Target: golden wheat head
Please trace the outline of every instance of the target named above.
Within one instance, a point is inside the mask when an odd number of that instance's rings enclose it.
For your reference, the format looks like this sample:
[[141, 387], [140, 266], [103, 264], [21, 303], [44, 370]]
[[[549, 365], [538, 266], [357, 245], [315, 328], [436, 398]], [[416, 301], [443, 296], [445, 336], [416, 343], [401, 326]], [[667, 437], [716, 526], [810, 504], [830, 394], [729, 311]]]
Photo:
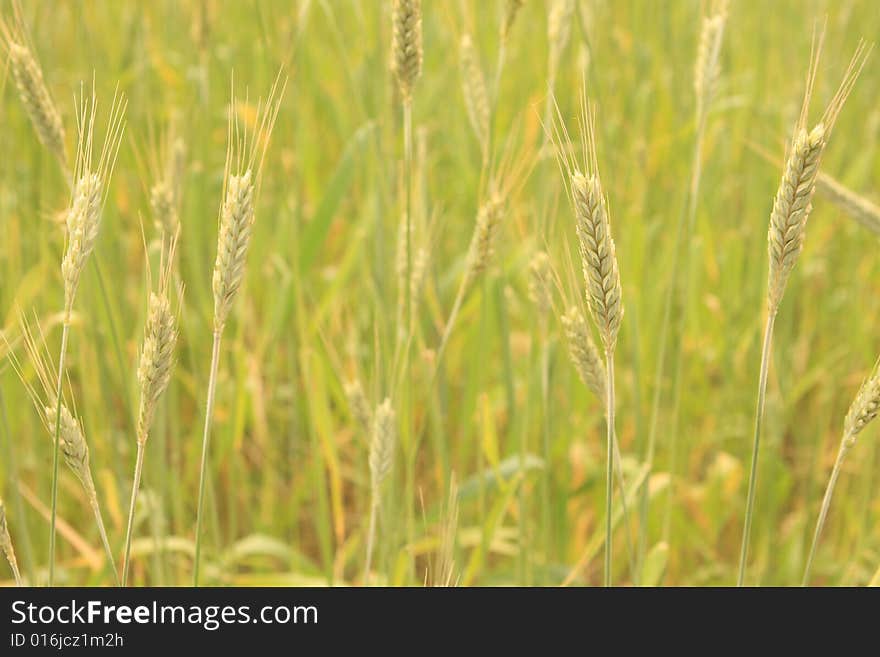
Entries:
[[279, 73], [266, 101], [257, 104], [255, 127], [250, 131], [240, 125], [233, 86], [228, 132], [228, 146], [224, 180], [223, 199], [220, 210], [217, 254], [214, 266], [212, 284], [214, 300], [214, 331], [221, 331], [228, 317], [234, 298], [240, 287], [244, 276], [246, 258], [255, 219], [255, 198], [262, 166], [279, 109], [285, 86]]
[[423, 56], [422, 43], [422, 19], [421, 0], [393, 0], [392, 7], [392, 46], [391, 50], [392, 64], [392, 70], [396, 78], [401, 95], [407, 102], [411, 97], [416, 82], [421, 73]]

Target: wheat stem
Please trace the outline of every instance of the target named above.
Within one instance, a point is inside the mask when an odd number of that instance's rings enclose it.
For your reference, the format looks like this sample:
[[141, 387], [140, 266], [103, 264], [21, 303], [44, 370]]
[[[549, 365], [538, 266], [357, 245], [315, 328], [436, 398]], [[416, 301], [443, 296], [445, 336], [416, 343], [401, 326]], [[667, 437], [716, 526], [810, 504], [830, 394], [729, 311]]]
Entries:
[[369, 585], [370, 577], [370, 573], [375, 536], [377, 518], [379, 507], [379, 501], [374, 499], [371, 504], [368, 533], [367, 538], [364, 577], [364, 583]]
[[207, 471], [207, 463], [211, 424], [216, 386], [216, 381], [222, 333], [222, 327], [214, 330], [213, 338], [212, 357], [210, 369], [203, 437], [199, 482], [199, 491], [198, 496], [193, 574], [193, 586], [199, 586], [199, 569], [200, 563], [203, 509]]
[[105, 526], [98, 502], [96, 490], [90, 470], [86, 469], [84, 473], [84, 477], [83, 484], [86, 490], [90, 506], [94, 514], [104, 549], [108, 559], [108, 567], [112, 574], [115, 584], [119, 586], [120, 582]]
[[65, 312], [65, 319], [63, 323], [61, 348], [60, 352], [56, 392], [56, 400], [53, 455], [53, 468], [51, 494], [50, 528], [49, 547], [49, 568], [48, 583], [50, 587], [54, 585], [55, 567], [55, 544], [57, 509], [57, 497], [59, 470], [60, 442], [62, 394], [63, 379], [70, 324], [69, 314]]
[[772, 337], [776, 314], [776, 309], [770, 308], [764, 332], [756, 407], [754, 437], [751, 460], [749, 484], [740, 559], [737, 586], [743, 586], [748, 555], [749, 541], [754, 509], [754, 503], [757, 474], [757, 466], [765, 402], [766, 390], [772, 342]]
[[137, 446], [137, 453], [135, 469], [133, 479], [132, 489], [126, 534], [123, 567], [122, 582], [122, 586], [127, 586], [127, 580], [130, 567], [130, 553], [134, 518], [137, 498], [142, 472], [145, 448], [145, 444], [139, 440]]
[[849, 450], [849, 446], [845, 438], [841, 445], [831, 473], [823, 499], [819, 515], [815, 529], [802, 581], [802, 586], [808, 586], [813, 562], [820, 536], [824, 527], [834, 490], [846, 456]]
[[613, 531], [612, 512], [614, 470], [615, 454], [615, 421], [614, 417], [615, 395], [613, 349], [607, 347], [605, 354], [607, 377], [606, 412], [607, 435], [606, 456], [606, 482], [605, 494], [606, 498], [604, 583], [604, 587], [610, 587], [612, 582], [612, 535]]

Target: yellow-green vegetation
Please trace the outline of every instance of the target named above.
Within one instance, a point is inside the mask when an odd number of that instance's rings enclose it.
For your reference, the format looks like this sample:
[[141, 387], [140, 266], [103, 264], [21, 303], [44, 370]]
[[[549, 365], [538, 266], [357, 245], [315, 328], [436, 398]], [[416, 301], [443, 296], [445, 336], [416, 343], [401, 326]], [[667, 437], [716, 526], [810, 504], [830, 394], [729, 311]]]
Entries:
[[880, 64], [859, 41], [880, 33], [880, 14], [871, 0], [758, 2], [562, 0], [387, 0], [27, 2], [2, 1], [0, 116], [0, 479], [0, 582], [5, 584], [406, 585], [880, 585], [880, 452], [877, 422], [880, 295], [880, 141]]

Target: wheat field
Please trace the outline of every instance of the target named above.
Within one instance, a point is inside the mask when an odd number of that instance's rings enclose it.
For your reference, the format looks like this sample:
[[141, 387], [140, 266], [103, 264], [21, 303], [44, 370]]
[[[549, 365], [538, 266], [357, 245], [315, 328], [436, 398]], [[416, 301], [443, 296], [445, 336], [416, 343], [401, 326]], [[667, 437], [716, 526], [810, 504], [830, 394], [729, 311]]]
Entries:
[[518, 0], [238, 0], [47, 2], [2, 2], [0, 213], [0, 506], [0, 583], [44, 585], [567, 585], [880, 585], [880, 437], [871, 421], [880, 407], [880, 329], [880, 150], [880, 65], [869, 41], [880, 32], [880, 13], [870, 0], [715, 1]]

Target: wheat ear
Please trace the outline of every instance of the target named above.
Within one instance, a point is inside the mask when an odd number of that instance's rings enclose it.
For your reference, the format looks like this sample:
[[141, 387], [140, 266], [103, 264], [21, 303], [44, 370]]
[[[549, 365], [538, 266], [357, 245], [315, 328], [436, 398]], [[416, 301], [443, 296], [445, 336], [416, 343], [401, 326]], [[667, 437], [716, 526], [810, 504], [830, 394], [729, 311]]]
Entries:
[[460, 48], [460, 62], [463, 94], [469, 121], [480, 146], [484, 161], [488, 156], [490, 124], [490, 98], [476, 48], [470, 35], [466, 33], [461, 37]]
[[[27, 357], [33, 367], [37, 380], [37, 385], [32, 385], [25, 376], [23, 366], [9, 346], [9, 356], [12, 366], [25, 388], [46, 430], [54, 439], [54, 452], [62, 456], [66, 464], [80, 482], [93, 512], [107, 558], [107, 565], [117, 585], [118, 578], [113, 557], [90, 469], [89, 449], [80, 422], [62, 397], [58, 398], [53, 377], [54, 367], [42, 331], [36, 336], [23, 316], [20, 320], [22, 341]], [[55, 433], [56, 414], [61, 421]]]
[[880, 411], [880, 368], [876, 363], [874, 369], [866, 381], [861, 386], [845, 417], [843, 435], [837, 456], [824, 494], [801, 585], [806, 586], [809, 582], [812, 566], [819, 541], [826, 520], [834, 490], [845, 459], [851, 448], [855, 445], [857, 436], [870, 422], [874, 420]]
[[404, 99], [411, 98], [415, 84], [421, 73], [423, 56], [422, 41], [422, 19], [421, 0], [393, 0], [392, 7], [392, 70], [397, 80], [400, 92]]
[[153, 158], [152, 167], [153, 183], [149, 190], [149, 199], [154, 225], [162, 237], [163, 245], [167, 247], [171, 241], [179, 238], [180, 224], [180, 207], [186, 163], [186, 147], [181, 137], [175, 137], [170, 130]]
[[596, 148], [594, 111], [588, 104], [585, 91], [581, 93], [579, 123], [583, 159], [582, 168], [570, 147], [571, 141], [557, 105], [556, 119], [552, 127], [557, 155], [574, 214], [576, 232], [585, 284], [587, 304], [602, 341], [604, 349], [606, 386], [605, 395], [607, 439], [606, 443], [606, 499], [604, 584], [610, 587], [612, 575], [612, 504], [615, 443], [615, 414], [614, 351], [624, 311], [622, 301], [621, 283], [614, 242], [611, 236], [607, 202], [600, 178]]
[[495, 75], [493, 87], [492, 91], [495, 102], [497, 101], [500, 89], [500, 82], [506, 59], [507, 45], [516, 19], [526, 0], [506, 0], [501, 20], [499, 34], [499, 42]]
[[788, 280], [803, 246], [807, 221], [812, 208], [812, 200], [821, 157], [838, 116], [870, 52], [863, 42], [859, 43], [836, 93], [825, 110], [819, 122], [811, 129], [807, 128], [808, 110], [819, 62], [824, 36], [824, 29], [814, 38], [804, 97], [793, 140], [771, 213], [768, 234], [769, 263], [767, 316], [762, 349], [748, 490], [737, 581], [738, 586], [743, 586], [748, 557], [749, 541], [754, 508], [759, 450], [774, 322]]
[[140, 399], [136, 431], [137, 453], [126, 533], [123, 564], [122, 585], [126, 586], [130, 567], [130, 554], [133, 525], [137, 499], [142, 472], [145, 449], [157, 404], [170, 382], [174, 360], [174, 351], [178, 334], [176, 318], [169, 299], [169, 287], [175, 248], [174, 237], [171, 237], [167, 258], [163, 251], [157, 292], [150, 292], [148, 305], [143, 344], [137, 374], [140, 390]]
[[549, 92], [546, 101], [544, 117], [544, 124], [549, 126], [553, 117], [553, 100], [559, 68], [563, 54], [569, 42], [575, 6], [574, 0], [549, 0], [547, 19], [548, 61], [547, 86]]
[[234, 300], [243, 280], [247, 253], [255, 219], [255, 204], [263, 164], [286, 85], [280, 71], [265, 102], [258, 102], [254, 126], [250, 131], [240, 124], [233, 83], [231, 90], [231, 101], [227, 137], [227, 152], [224, 176], [224, 185], [219, 215], [218, 245], [212, 280], [214, 306], [212, 350], [201, 455], [195, 537], [195, 548], [193, 570], [193, 584], [198, 587], [199, 579], [203, 510], [211, 425], [222, 334]]
[[386, 398], [376, 409], [374, 416], [369, 455], [369, 461], [371, 488], [371, 507], [366, 549], [366, 555], [364, 575], [364, 581], [368, 583], [369, 579], [377, 518], [381, 505], [382, 484], [392, 469], [394, 452], [397, 439], [396, 418], [390, 399]]
[[55, 395], [54, 446], [51, 503], [49, 554], [49, 586], [54, 583], [55, 528], [57, 513], [57, 495], [60, 435], [62, 426], [62, 387], [73, 305], [82, 270], [96, 243], [104, 202], [124, 129], [125, 99], [117, 92], [114, 96], [111, 106], [106, 137], [96, 165], [93, 160], [96, 98], [93, 83], [90, 100], [86, 99], [85, 92], [81, 91], [79, 106], [77, 112], [78, 146], [73, 178], [75, 182], [71, 201], [66, 216], [67, 244], [61, 267], [64, 289], [64, 305], [62, 335]]
[[0, 500], [0, 551], [2, 551], [12, 571], [17, 586], [22, 587], [23, 583], [11, 537], [8, 530], [5, 506], [1, 497]]
[[354, 379], [344, 383], [343, 387], [346, 397], [351, 415], [360, 431], [369, 439], [371, 435], [373, 424], [373, 413], [371, 409], [362, 385], [359, 379]]
[[12, 4], [12, 17], [8, 20], [0, 19], [0, 45], [7, 54], [14, 81], [22, 103], [40, 141], [58, 161], [65, 175], [69, 177], [68, 165], [65, 150], [65, 134], [61, 116], [44, 80], [43, 73], [35, 54], [21, 10], [20, 3], [16, 0]]

